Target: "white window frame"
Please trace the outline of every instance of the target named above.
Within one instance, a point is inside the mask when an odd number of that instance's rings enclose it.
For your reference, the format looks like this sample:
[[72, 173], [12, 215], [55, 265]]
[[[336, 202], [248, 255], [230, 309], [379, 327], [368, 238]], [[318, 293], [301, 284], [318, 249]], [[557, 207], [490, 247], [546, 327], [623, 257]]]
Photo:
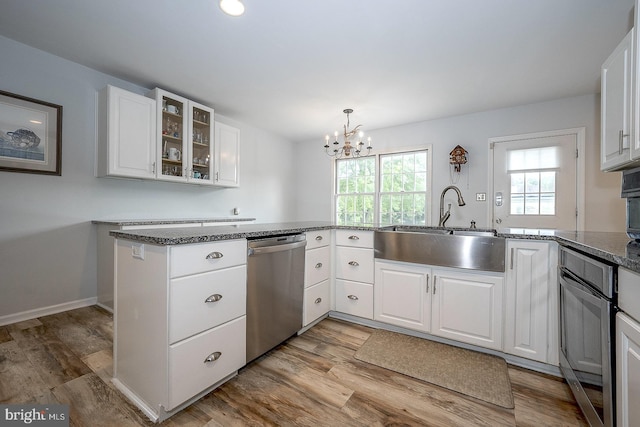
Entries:
[[[399, 154], [418, 151], [427, 151], [427, 193], [425, 209], [425, 226], [431, 226], [433, 214], [432, 209], [433, 187], [433, 161], [432, 163], [433, 148], [432, 144], [422, 146], [408, 147], [378, 151], [370, 155], [375, 157], [375, 167], [376, 173], [374, 195], [374, 226], [380, 223], [379, 203], [380, 205], [380, 155]], [[332, 189], [331, 212], [332, 223], [336, 221], [336, 209], [337, 191], [336, 161], [335, 157], [331, 163], [332, 167]]]

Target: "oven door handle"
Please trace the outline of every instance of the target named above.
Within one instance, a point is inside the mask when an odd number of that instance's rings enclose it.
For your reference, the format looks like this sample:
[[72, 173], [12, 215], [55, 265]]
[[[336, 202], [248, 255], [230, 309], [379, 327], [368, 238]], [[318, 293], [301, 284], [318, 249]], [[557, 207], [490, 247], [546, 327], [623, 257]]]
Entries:
[[568, 287], [579, 293], [585, 294], [589, 296], [598, 300], [608, 300], [605, 296], [600, 294], [594, 290], [587, 284], [582, 280], [570, 271], [563, 267], [559, 267], [560, 277], [560, 284]]

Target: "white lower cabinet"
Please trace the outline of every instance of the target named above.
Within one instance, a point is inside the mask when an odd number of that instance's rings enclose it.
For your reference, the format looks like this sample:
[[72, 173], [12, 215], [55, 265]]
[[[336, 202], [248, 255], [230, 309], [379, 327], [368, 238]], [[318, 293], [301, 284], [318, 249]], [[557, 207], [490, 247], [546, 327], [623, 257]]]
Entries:
[[502, 328], [503, 276], [484, 273], [468, 273], [453, 269], [447, 269], [416, 264], [390, 261], [375, 260], [375, 277], [374, 320], [396, 325], [467, 343], [494, 349], [502, 349]]
[[373, 319], [373, 305], [374, 297], [372, 284], [336, 279], [335, 287], [336, 311], [368, 319]]
[[305, 254], [305, 285], [303, 303], [303, 326], [306, 326], [325, 315], [330, 311], [331, 307], [331, 245], [331, 230], [319, 230], [315, 231], [310, 231], [306, 233], [307, 244]]
[[162, 421], [235, 375], [246, 362], [246, 239], [219, 242], [169, 246], [158, 246], [116, 238], [115, 251], [114, 369], [114, 384], [153, 421]]
[[429, 282], [431, 274], [431, 269], [420, 265], [376, 260], [375, 265], [374, 306], [374, 319], [382, 322], [425, 332], [429, 332], [431, 328], [431, 293], [429, 287]]
[[245, 363], [238, 363], [246, 357], [246, 340], [239, 340], [238, 336], [244, 336], [246, 329], [246, 316], [241, 316], [229, 322], [214, 328], [170, 346], [169, 355], [169, 409], [173, 408], [186, 401], [241, 367]]
[[374, 235], [373, 231], [344, 229], [337, 229], [335, 233], [335, 311], [368, 319], [373, 319], [374, 313], [374, 285], [374, 251], [373, 247]]
[[440, 336], [467, 343], [498, 350], [502, 350], [503, 314], [502, 308], [503, 298], [503, 277], [476, 273], [463, 273], [458, 271], [433, 269], [432, 302], [432, 318], [431, 333]]
[[620, 267], [618, 271], [618, 300], [621, 311], [616, 315], [616, 408], [617, 427], [631, 427], [640, 425], [640, 379], [640, 274], [636, 272]]
[[303, 326], [306, 326], [322, 316], [328, 313], [330, 309], [331, 295], [330, 281], [326, 280], [305, 289], [303, 315]]
[[617, 425], [621, 427], [637, 426], [640, 425], [640, 407], [637, 402], [640, 402], [640, 324], [630, 317], [623, 313], [618, 313], [616, 318], [617, 342], [616, 356], [617, 384], [616, 398], [617, 404]]
[[505, 334], [504, 351], [514, 355], [558, 366], [558, 324], [557, 243], [540, 241], [508, 239], [507, 244], [505, 307]]

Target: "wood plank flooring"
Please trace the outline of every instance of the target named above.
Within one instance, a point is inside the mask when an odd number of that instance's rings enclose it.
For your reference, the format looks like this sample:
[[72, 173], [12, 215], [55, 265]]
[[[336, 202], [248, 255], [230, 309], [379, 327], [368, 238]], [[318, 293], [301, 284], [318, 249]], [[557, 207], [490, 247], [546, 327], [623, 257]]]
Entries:
[[[508, 410], [356, 360], [352, 355], [370, 336], [371, 328], [331, 319], [325, 319], [302, 335], [291, 339], [241, 370], [238, 376], [161, 424], [165, 426], [500, 426], [587, 426], [567, 386], [561, 379], [510, 366], [509, 372], [516, 409]], [[0, 403], [61, 403], [70, 405], [70, 425], [75, 426], [151, 426], [151, 422], [111, 384], [113, 324], [111, 314], [94, 306], [0, 327]]]

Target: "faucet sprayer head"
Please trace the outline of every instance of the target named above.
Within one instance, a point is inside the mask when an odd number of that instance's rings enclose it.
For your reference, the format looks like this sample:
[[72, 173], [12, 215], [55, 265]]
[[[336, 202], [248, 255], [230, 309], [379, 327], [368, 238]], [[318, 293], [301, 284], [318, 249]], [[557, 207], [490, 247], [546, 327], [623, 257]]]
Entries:
[[463, 199], [461, 194], [459, 194], [458, 197], [458, 205], [461, 206], [465, 206], [466, 203], [465, 202]]

